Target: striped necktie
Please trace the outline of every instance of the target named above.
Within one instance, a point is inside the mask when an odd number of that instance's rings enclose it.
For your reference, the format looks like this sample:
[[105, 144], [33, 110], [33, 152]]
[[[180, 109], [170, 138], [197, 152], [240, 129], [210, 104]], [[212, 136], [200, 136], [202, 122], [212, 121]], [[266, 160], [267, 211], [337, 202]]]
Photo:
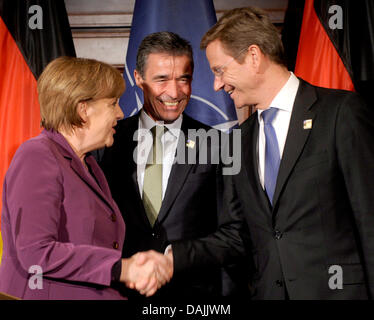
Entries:
[[145, 170], [144, 178], [143, 191], [143, 202], [146, 213], [150, 223], [153, 226], [156, 220], [160, 210], [162, 202], [162, 171], [163, 149], [161, 138], [164, 133], [164, 126], [154, 126], [151, 130], [153, 141], [152, 149], [150, 151], [147, 163]]

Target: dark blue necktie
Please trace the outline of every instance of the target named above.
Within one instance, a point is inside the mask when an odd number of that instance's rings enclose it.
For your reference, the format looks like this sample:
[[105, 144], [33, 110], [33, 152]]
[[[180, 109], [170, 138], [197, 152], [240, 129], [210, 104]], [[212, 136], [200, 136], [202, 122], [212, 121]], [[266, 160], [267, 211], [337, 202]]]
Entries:
[[261, 113], [264, 123], [264, 131], [266, 140], [265, 155], [265, 189], [267, 193], [269, 200], [273, 205], [273, 199], [278, 173], [280, 162], [280, 156], [277, 138], [272, 122], [276, 115], [278, 109], [274, 108], [269, 108]]

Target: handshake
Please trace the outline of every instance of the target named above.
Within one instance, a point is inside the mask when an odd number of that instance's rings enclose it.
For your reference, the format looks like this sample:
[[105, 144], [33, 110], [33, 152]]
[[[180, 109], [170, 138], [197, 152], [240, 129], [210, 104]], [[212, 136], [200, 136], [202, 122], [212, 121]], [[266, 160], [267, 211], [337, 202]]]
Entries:
[[173, 255], [171, 250], [164, 255], [155, 251], [151, 250], [144, 252], [140, 252], [135, 254], [129, 258], [122, 259], [122, 267], [120, 279], [126, 286], [132, 289], [136, 289], [140, 293], [148, 297], [153, 295], [160, 288], [165, 284], [170, 281], [173, 275]]

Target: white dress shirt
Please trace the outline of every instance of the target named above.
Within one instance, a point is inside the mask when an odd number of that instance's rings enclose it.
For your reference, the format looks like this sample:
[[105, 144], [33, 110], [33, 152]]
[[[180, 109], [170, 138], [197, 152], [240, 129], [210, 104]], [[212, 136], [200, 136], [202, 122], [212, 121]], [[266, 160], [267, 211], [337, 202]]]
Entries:
[[168, 129], [162, 136], [161, 140], [163, 147], [162, 186], [162, 199], [164, 199], [165, 192], [173, 163], [178, 142], [183, 117], [182, 113], [172, 124], [166, 124], [162, 122], [156, 121], [149, 117], [144, 110], [141, 109], [139, 119], [138, 142], [136, 158], [137, 156], [137, 179], [141, 198], [143, 195], [143, 191], [144, 177], [147, 158], [152, 147], [152, 136], [150, 129], [156, 125], [163, 125]]
[[[290, 71], [290, 77], [286, 83], [278, 93], [268, 107], [273, 107], [278, 109], [278, 112], [272, 122], [272, 125], [275, 131], [277, 137], [280, 157], [282, 160], [282, 156], [286, 140], [291, 116], [294, 103], [300, 80]], [[264, 189], [265, 161], [265, 148], [266, 140], [264, 130], [264, 123], [261, 114], [264, 110], [258, 110], [259, 131], [258, 144], [258, 172], [262, 186]]]

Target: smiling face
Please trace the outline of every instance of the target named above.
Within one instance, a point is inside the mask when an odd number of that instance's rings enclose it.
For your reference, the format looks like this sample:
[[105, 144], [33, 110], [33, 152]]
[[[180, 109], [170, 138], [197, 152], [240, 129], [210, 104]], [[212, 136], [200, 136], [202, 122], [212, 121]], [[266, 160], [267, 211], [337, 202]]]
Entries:
[[[212, 69], [215, 74], [214, 86], [214, 90], [218, 91], [222, 89], [226, 91], [234, 101], [236, 107], [239, 108], [246, 106], [252, 105], [257, 103], [255, 96], [255, 90], [257, 86], [256, 75], [256, 64], [251, 63], [251, 59], [249, 50], [242, 53], [245, 58], [242, 64], [241, 64], [224, 50], [224, 48], [220, 40], [215, 40], [208, 44], [206, 51], [206, 55]], [[216, 73], [217, 69], [220, 70], [220, 74]]]
[[135, 70], [134, 74], [137, 86], [143, 90], [144, 96], [144, 109], [151, 118], [156, 121], [163, 121], [166, 123], [170, 123], [176, 120], [184, 110], [188, 103], [191, 93], [192, 69], [190, 59], [187, 55], [175, 56], [164, 53], [151, 53], [147, 58], [144, 75], [144, 78]]
[[104, 98], [103, 99], [99, 99], [87, 103], [87, 120], [90, 144], [92, 150], [104, 147], [104, 146], [108, 147], [113, 144], [113, 134], [115, 133], [114, 126], [116, 126], [118, 120], [122, 119], [124, 116], [122, 111], [118, 103], [118, 98]]

